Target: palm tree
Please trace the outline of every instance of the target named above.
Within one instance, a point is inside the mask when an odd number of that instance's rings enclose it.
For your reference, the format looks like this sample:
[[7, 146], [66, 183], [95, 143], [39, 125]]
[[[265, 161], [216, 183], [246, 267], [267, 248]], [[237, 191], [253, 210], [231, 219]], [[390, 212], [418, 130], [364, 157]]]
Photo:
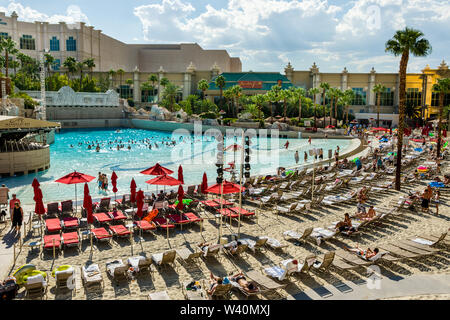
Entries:
[[224, 97], [227, 101], [227, 112], [229, 116], [231, 114], [230, 110], [230, 106], [232, 103], [233, 97], [233, 93], [230, 87], [229, 89], [225, 90], [223, 94]]
[[8, 78], [9, 76], [9, 57], [10, 55], [14, 55], [18, 53], [18, 49], [16, 48], [16, 44], [11, 38], [7, 38], [3, 37], [0, 40], [0, 50], [5, 52], [5, 77]]
[[[334, 103], [339, 96], [339, 90], [335, 88], [330, 88], [328, 91], [327, 95], [330, 100], [330, 125], [334, 124], [333, 123], [333, 107]], [[337, 104], [336, 102], [335, 110], [337, 110]]]
[[215, 84], [217, 88], [218, 87], [220, 91], [220, 101], [222, 101], [223, 93], [223, 89], [226, 85], [226, 79], [223, 75], [219, 75], [215, 80]]
[[323, 125], [325, 128], [325, 113], [326, 115], [325, 108], [325, 102], [326, 93], [330, 88], [330, 87], [329, 83], [325, 82], [324, 82], [320, 84], [320, 88], [323, 90], [322, 93], [322, 105], [324, 112], [324, 118]]
[[52, 55], [48, 54], [45, 54], [44, 57], [44, 65], [46, 66], [47, 70], [47, 74], [50, 75], [50, 69], [55, 63], [55, 59]]
[[209, 84], [207, 80], [205, 79], [203, 79], [198, 82], [198, 89], [202, 91], [202, 97], [203, 101], [205, 98], [205, 94], [206, 90], [210, 89], [209, 88]]
[[378, 85], [375, 85], [372, 91], [377, 95], [377, 127], [381, 126], [380, 125], [380, 109], [381, 99], [381, 95], [386, 92], [386, 87], [381, 84], [376, 84]]
[[287, 103], [290, 98], [291, 98], [291, 94], [290, 90], [284, 89], [283, 88], [280, 92], [280, 98], [283, 102], [283, 113], [284, 121], [286, 120], [287, 114]]
[[141, 91], [145, 92], [144, 93], [145, 103], [148, 103], [148, 93], [152, 90], [154, 89], [152, 85], [148, 82], [143, 82], [141, 85]]
[[176, 98], [181, 91], [180, 87], [177, 86], [169, 82], [170, 83], [167, 83], [164, 89], [163, 96], [168, 102], [169, 104], [169, 111], [172, 112], [174, 111], [174, 107]]
[[77, 70], [77, 61], [72, 57], [66, 57], [68, 58], [64, 61], [63, 65], [67, 70], [67, 75], [70, 80], [70, 75], [76, 72]]
[[116, 71], [112, 69], [108, 71], [108, 74], [111, 78], [111, 85], [113, 88], [115, 84], [114, 83], [114, 76], [116, 75]]
[[158, 81], [159, 79], [157, 75], [156, 74], [152, 74], [148, 77], [148, 81], [152, 83], [152, 96], [156, 95], [155, 94], [154, 89], [155, 91], [155, 85]]
[[271, 117], [273, 117], [273, 113], [274, 105], [275, 103], [279, 102], [280, 98], [281, 88], [281, 86], [277, 85], [273, 85], [275, 86], [272, 86], [271, 90], [266, 93], [267, 95], [267, 100], [271, 102]]
[[294, 103], [298, 101], [299, 107], [299, 115], [298, 122], [300, 123], [302, 116], [302, 100], [306, 95], [306, 91], [304, 88], [300, 87], [297, 88], [291, 87], [291, 94], [292, 100], [293, 98], [295, 102]]
[[263, 118], [261, 116], [262, 112], [262, 108], [265, 102], [266, 102], [266, 98], [265, 96], [261, 94], [258, 94], [251, 97], [252, 102], [257, 106], [258, 110], [258, 118], [261, 119]]
[[400, 79], [399, 90], [399, 123], [398, 134], [397, 157], [397, 162], [395, 188], [399, 192], [401, 188], [400, 176], [401, 178], [401, 168], [402, 152], [403, 138], [405, 123], [405, 109], [406, 87], [406, 73], [410, 53], [418, 57], [426, 56], [431, 53], [432, 49], [428, 40], [422, 37], [425, 36], [421, 31], [406, 27], [404, 30], [397, 31], [393, 38], [387, 41], [385, 47], [385, 51], [392, 53], [396, 56], [401, 55], [401, 58], [399, 72]]
[[314, 128], [317, 128], [316, 123], [317, 122], [316, 119], [317, 116], [316, 111], [316, 100], [317, 94], [321, 93], [319, 88], [311, 88], [310, 90], [309, 88], [308, 94], [313, 97], [313, 101], [314, 115]]
[[347, 125], [348, 123], [349, 107], [352, 103], [355, 98], [355, 94], [353, 90], [349, 89], [347, 89], [342, 93], [341, 102], [341, 103], [344, 107], [346, 115], [345, 122]]
[[441, 137], [442, 137], [441, 133], [442, 121], [444, 105], [444, 99], [446, 94], [450, 94], [450, 78], [446, 78], [442, 79], [438, 79], [436, 84], [433, 85], [432, 90], [437, 93], [439, 93], [439, 111], [438, 132], [437, 153], [437, 158], [439, 158], [441, 150]]
[[122, 96], [122, 86], [123, 76], [125, 73], [125, 71], [121, 68], [117, 70], [116, 73], [117, 74], [119, 75], [119, 94], [121, 98]]
[[82, 89], [83, 72], [83, 71], [85, 67], [85, 66], [84, 62], [76, 62], [76, 68], [80, 73], [80, 85], [79, 90], [81, 93]]
[[242, 93], [242, 88], [238, 85], [236, 85], [231, 88], [232, 96], [235, 102], [234, 104], [235, 108], [233, 110], [233, 116], [237, 116], [238, 111], [239, 107], [238, 102], [239, 97], [241, 97]]
[[83, 62], [88, 69], [89, 69], [90, 77], [92, 80], [93, 73], [93, 69], [96, 67], [95, 60], [94, 58], [87, 58], [89, 59], [85, 59]]

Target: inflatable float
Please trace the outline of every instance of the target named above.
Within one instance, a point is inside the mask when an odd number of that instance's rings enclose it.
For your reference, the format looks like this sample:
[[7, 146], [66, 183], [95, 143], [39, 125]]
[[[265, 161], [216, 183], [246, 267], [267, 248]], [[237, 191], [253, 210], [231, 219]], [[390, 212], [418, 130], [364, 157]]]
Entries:
[[35, 266], [31, 264], [27, 264], [20, 267], [13, 275], [16, 279], [18, 285], [22, 285], [26, 283], [29, 276], [30, 277], [35, 276], [41, 274], [46, 280], [47, 275], [45, 272], [37, 270]]
[[55, 278], [56, 272], [71, 272], [73, 271], [73, 267], [70, 265], [63, 265], [61, 266], [60, 266], [54, 269], [51, 274], [53, 278], [54, 276]]

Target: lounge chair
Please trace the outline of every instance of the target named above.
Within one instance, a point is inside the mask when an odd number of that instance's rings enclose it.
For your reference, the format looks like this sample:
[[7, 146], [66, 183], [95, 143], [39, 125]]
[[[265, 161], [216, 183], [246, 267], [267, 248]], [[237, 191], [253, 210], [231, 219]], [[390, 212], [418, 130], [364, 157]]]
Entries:
[[111, 237], [112, 239], [112, 234], [111, 234], [104, 228], [95, 228], [97, 229], [92, 229], [91, 232], [93, 236], [97, 241], [106, 242], [110, 242]]
[[222, 206], [230, 206], [234, 205], [234, 203], [226, 200], [227, 199], [221, 199], [219, 198], [211, 200], [219, 204], [220, 206], [222, 203]]
[[308, 273], [312, 263], [313, 257], [315, 260], [315, 256], [308, 256], [303, 263], [298, 263], [297, 265], [293, 265], [292, 268], [287, 269], [289, 263], [293, 261], [293, 259], [289, 259], [281, 261], [279, 266], [267, 267], [263, 269], [266, 275], [267, 275], [280, 281], [282, 281], [287, 278], [289, 280], [290, 276], [296, 273]]
[[147, 271], [152, 271], [152, 266], [153, 262], [151, 258], [149, 258], [142, 256], [135, 256], [137, 257], [132, 257], [128, 258], [127, 262], [128, 268], [133, 267], [136, 272], [137, 270], [138, 274], [141, 274]]
[[59, 209], [59, 204], [56, 202], [52, 203], [48, 203], [47, 205], [47, 209], [46, 214], [48, 216], [53, 216], [53, 215], [57, 216], [62, 212]]
[[188, 282], [184, 282], [182, 286], [182, 291], [186, 300], [196, 301], [197, 300], [201, 301], [202, 300], [207, 300], [207, 299], [206, 295], [202, 289], [202, 288], [195, 290], [188, 290], [187, 288], [192, 282], [196, 282], [194, 281], [186, 281]]
[[73, 201], [71, 200], [61, 201], [61, 214], [66, 214], [71, 215], [73, 212]]
[[78, 229], [80, 224], [80, 222], [78, 218], [74, 217], [64, 217], [61, 223], [62, 227], [66, 230], [74, 229]]
[[218, 209], [217, 212], [223, 216], [227, 217], [225, 218], [237, 219], [239, 216], [239, 214], [233, 211], [228, 208], [221, 208], [223, 209]]
[[160, 267], [164, 267], [168, 265], [172, 266], [175, 270], [177, 267], [175, 261], [176, 255], [176, 251], [174, 250], [170, 250], [165, 252], [155, 254], [151, 257], [156, 266]]
[[233, 258], [238, 257], [242, 255], [245, 255], [245, 252], [248, 248], [248, 244], [244, 243], [243, 243], [239, 245], [238, 245], [236, 250], [233, 254], [230, 250], [227, 245], [225, 245], [223, 246], [224, 250], [224, 253], [228, 255]]
[[445, 239], [447, 235], [447, 232], [445, 232], [440, 235], [440, 236], [429, 235], [423, 236], [419, 236], [412, 238], [411, 237], [411, 241], [422, 244], [427, 245], [431, 247], [434, 247], [440, 244], [445, 242]]
[[175, 225], [170, 223], [170, 219], [168, 223], [165, 218], [159, 217], [157, 217], [153, 219], [153, 221], [157, 226], [158, 227], [164, 229], [171, 229], [175, 228]]
[[388, 244], [384, 244], [386, 245], [379, 246], [383, 249], [387, 251], [395, 256], [397, 256], [401, 258], [410, 259], [415, 259], [423, 255], [415, 253], [413, 253], [410, 251], [402, 249], [393, 245]]
[[335, 254], [335, 252], [331, 251], [326, 253], [325, 253], [323, 257], [320, 259], [316, 259], [312, 265], [311, 270], [315, 271], [324, 272], [328, 271], [334, 260]]
[[114, 223], [115, 222], [120, 222], [128, 219], [128, 217], [121, 211], [117, 211], [115, 212], [109, 212], [108, 214]]
[[401, 241], [397, 241], [392, 243], [395, 246], [403, 250], [409, 251], [415, 254], [422, 256], [432, 255], [439, 251], [440, 250], [433, 249], [435, 250], [431, 250], [426, 248], [420, 248], [416, 246], [410, 245]]
[[322, 241], [328, 240], [331, 239], [336, 236], [339, 232], [340, 231], [326, 229], [322, 228], [314, 228], [311, 234], [310, 233], [310, 237], [316, 240], [317, 245], [320, 245]]
[[159, 291], [161, 292], [150, 293], [148, 297], [150, 301], [151, 300], [172, 300], [168, 294], [167, 291]]
[[195, 195], [194, 196], [195, 187], [197, 186], [188, 186], [186, 193], [186, 195], [187, 195], [193, 198]]
[[107, 273], [116, 283], [117, 284], [122, 281], [128, 281], [128, 276], [127, 272], [128, 270], [128, 266], [123, 263], [122, 260], [113, 260], [115, 261], [110, 261], [106, 263], [106, 267]]
[[306, 239], [310, 236], [313, 231], [313, 228], [311, 227], [304, 230], [303, 233], [299, 233], [294, 231], [287, 231], [283, 233], [284, 240], [291, 239], [289, 238], [294, 239], [298, 241], [306, 241]]
[[129, 238], [132, 233], [132, 232], [123, 225], [111, 225], [110, 227], [109, 225], [109, 229], [112, 233], [114, 237], [115, 236], [122, 238]]
[[74, 273], [75, 271], [74, 269], [71, 265], [69, 268], [63, 271], [56, 271], [55, 273], [56, 289], [56, 293], [57, 293], [62, 289], [71, 290], [69, 291], [76, 290]]
[[[229, 298], [230, 294], [231, 289], [232, 291], [233, 286], [230, 282], [229, 284], [217, 284], [212, 294], [210, 295], [206, 292], [205, 292], [207, 297], [210, 299], [221, 298], [225, 298], [225, 299]], [[203, 282], [203, 288], [206, 290], [207, 287], [204, 281]]]
[[29, 299], [42, 299], [45, 295], [47, 298], [47, 287], [48, 287], [47, 283], [41, 273], [40, 275], [32, 276], [27, 278], [27, 282], [24, 284], [25, 290], [25, 297]]
[[105, 213], [97, 213], [93, 214], [94, 219], [97, 223], [101, 224], [105, 224], [111, 222], [113, 220], [110, 216]]
[[297, 202], [294, 203], [293, 203], [288, 207], [278, 206], [278, 205], [274, 208], [274, 212], [278, 214], [287, 214], [295, 212], [297, 206]]
[[287, 286], [284, 284], [280, 284], [276, 282], [270, 278], [255, 270], [251, 270], [245, 273], [245, 275], [250, 279], [256, 283], [261, 290], [262, 293], [268, 293], [266, 292], [276, 291], [285, 287]]
[[46, 230], [48, 233], [52, 233], [57, 232], [59, 233], [62, 229], [60, 220], [56, 218], [52, 219], [46, 219], [45, 222]]
[[167, 218], [177, 226], [181, 226], [186, 225], [191, 223], [192, 222], [183, 215], [185, 214], [174, 214], [170, 215], [167, 215]]
[[62, 244], [63, 248], [67, 248], [76, 247], [80, 252], [80, 238], [78, 232], [72, 232], [68, 233], [63, 233], [62, 236]]
[[92, 264], [88, 266], [82, 266], [81, 271], [81, 276], [82, 282], [86, 290], [93, 286], [98, 285], [102, 288], [104, 287], [104, 281], [99, 267], [98, 264]]
[[186, 212], [188, 213], [184, 213], [184, 215], [189, 221], [193, 223], [202, 222], [203, 220], [203, 219], [197, 216], [194, 213], [190, 212]]
[[179, 249], [176, 250], [177, 255], [181, 258], [182, 261], [189, 264], [190, 263], [194, 263], [199, 259], [200, 259], [203, 253], [204, 252], [198, 251], [193, 251], [186, 247]]
[[211, 245], [207, 247], [202, 251], [203, 253], [202, 257], [206, 259], [212, 257], [217, 258], [215, 259], [220, 259], [220, 257], [219, 253], [222, 247], [222, 245], [218, 244], [214, 244], [216, 245]]
[[62, 249], [61, 248], [61, 236], [58, 234], [54, 234], [52, 235], [46, 235], [43, 237], [44, 243], [43, 249], [46, 250], [53, 250], [54, 248], [58, 250]]
[[252, 239], [246, 238], [242, 239], [239, 239], [240, 242], [246, 244], [247, 244], [248, 248], [253, 252], [259, 251], [260, 252], [265, 249], [265, 246], [268, 240], [267, 238], [258, 238], [256, 241]]
[[423, 250], [434, 253], [441, 251], [440, 249], [437, 249], [429, 245], [422, 244], [411, 240], [400, 240], [398, 242], [403, 244], [409, 246]]
[[100, 201], [100, 203], [94, 203], [95, 206], [96, 204], [96, 212], [108, 212], [110, 207], [111, 198], [107, 197], [109, 198], [102, 198]]
[[276, 239], [270, 237], [264, 236], [262, 236], [258, 238], [261, 239], [267, 239], [266, 246], [267, 246], [274, 250], [282, 250], [287, 247], [288, 247], [288, 244], [284, 243], [284, 244], [279, 241]]
[[153, 230], [157, 229], [157, 227], [155, 223], [153, 222], [149, 222], [145, 220], [141, 220], [139, 221], [135, 221], [134, 223], [136, 227], [140, 230], [144, 231], [145, 232], [149, 232]]

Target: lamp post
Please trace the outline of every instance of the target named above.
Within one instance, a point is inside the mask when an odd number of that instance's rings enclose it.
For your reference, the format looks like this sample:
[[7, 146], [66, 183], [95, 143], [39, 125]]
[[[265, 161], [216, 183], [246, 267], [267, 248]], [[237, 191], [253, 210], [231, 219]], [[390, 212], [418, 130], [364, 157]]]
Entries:
[[36, 116], [41, 120], [46, 120], [46, 98], [45, 77], [45, 54], [50, 52], [46, 49], [41, 52], [40, 53], [40, 76], [41, 96], [41, 103], [38, 110], [38, 114]]

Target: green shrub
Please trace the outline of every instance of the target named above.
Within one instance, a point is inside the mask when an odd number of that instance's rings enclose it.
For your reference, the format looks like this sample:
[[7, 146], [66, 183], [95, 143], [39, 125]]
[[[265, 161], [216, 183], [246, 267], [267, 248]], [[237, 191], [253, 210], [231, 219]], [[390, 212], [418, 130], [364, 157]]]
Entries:
[[203, 113], [199, 114], [200, 118], [205, 119], [217, 119], [217, 117], [216, 113], [212, 112], [205, 112]]
[[223, 125], [231, 125], [231, 124], [236, 122], [239, 119], [235, 118], [223, 118]]

